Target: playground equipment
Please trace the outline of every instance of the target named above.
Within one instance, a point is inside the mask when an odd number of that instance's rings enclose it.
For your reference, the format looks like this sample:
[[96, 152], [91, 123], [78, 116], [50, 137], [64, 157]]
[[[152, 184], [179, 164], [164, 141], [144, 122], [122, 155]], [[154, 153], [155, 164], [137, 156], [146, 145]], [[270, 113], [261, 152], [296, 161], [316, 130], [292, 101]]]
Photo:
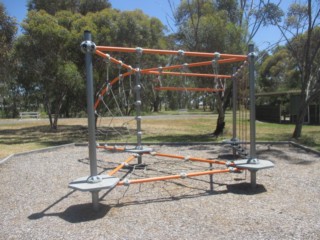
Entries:
[[[220, 173], [239, 172], [243, 170], [249, 170], [251, 174], [251, 183], [252, 187], [256, 187], [256, 172], [259, 170], [274, 167], [270, 161], [257, 159], [256, 155], [255, 136], [255, 121], [254, 68], [254, 53], [252, 44], [249, 48], [249, 55], [240, 55], [213, 53], [175, 51], [169, 50], [146, 49], [138, 48], [128, 48], [97, 46], [91, 41], [91, 33], [85, 30], [84, 37], [84, 41], [81, 45], [82, 50], [85, 54], [86, 66], [88, 120], [89, 140], [90, 175], [85, 177], [78, 178], [70, 183], [68, 187], [82, 191], [88, 191], [92, 193], [92, 199], [93, 207], [96, 211], [99, 206], [99, 191], [105, 189], [111, 189], [117, 186], [126, 185], [182, 178], [181, 179], [205, 175], [211, 175]], [[170, 75], [179, 75], [204, 77], [216, 79], [226, 79], [233, 78], [233, 84], [237, 83], [237, 77], [244, 73], [242, 69], [232, 76], [228, 75], [220, 75], [215, 72], [213, 74], [172, 72], [172, 70], [181, 68], [185, 65], [175, 65], [158, 68], [140, 69], [140, 65], [134, 68], [112, 57], [108, 54], [103, 52], [116, 52], [137, 53], [139, 58], [143, 54], [183, 55], [187, 56], [213, 58], [213, 60], [204, 62], [188, 63], [189, 68], [201, 66], [215, 65], [225, 63], [232, 63], [248, 61], [249, 68], [250, 92], [250, 153], [246, 159], [231, 161], [214, 160], [187, 156], [155, 152], [152, 148], [147, 148], [142, 145], [141, 110], [141, 74]], [[122, 78], [133, 74], [135, 78], [134, 92], [135, 90], [136, 128], [137, 143], [135, 147], [128, 148], [124, 147], [102, 146], [96, 144], [95, 127], [95, 110], [101, 101], [103, 96], [108, 93], [111, 87]], [[138, 166], [142, 164], [142, 156], [149, 155], [164, 158], [168, 158], [198, 162], [222, 165], [226, 167], [223, 169], [210, 169], [205, 171], [191, 172], [189, 173], [183, 172], [174, 175], [162, 176], [140, 179], [123, 179], [114, 175], [134, 160], [137, 159]], [[106, 84], [105, 88], [101, 91], [95, 104], [93, 100], [93, 78], [92, 57], [93, 53], [125, 68], [129, 71], [120, 75]], [[133, 154], [119, 165], [107, 174], [98, 175], [97, 170], [96, 148], [114, 151], [120, 151]], [[236, 127], [236, 99], [234, 95], [233, 137], [229, 143], [236, 149], [241, 141], [237, 140]], [[183, 90], [217, 92], [224, 89], [198, 88], [183, 88]], [[168, 86], [166, 87], [158, 87], [158, 90], [168, 90], [181, 91], [181, 88]]]

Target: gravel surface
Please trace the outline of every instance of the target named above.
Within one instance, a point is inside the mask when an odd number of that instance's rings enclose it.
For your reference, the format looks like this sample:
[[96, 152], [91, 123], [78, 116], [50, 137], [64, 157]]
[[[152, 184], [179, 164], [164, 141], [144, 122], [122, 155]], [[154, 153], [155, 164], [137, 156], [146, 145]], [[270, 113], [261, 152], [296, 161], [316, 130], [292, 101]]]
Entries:
[[[99, 212], [93, 212], [91, 202], [91, 194], [68, 189], [68, 183], [79, 177], [87, 176], [89, 172], [88, 148], [75, 146], [14, 157], [0, 166], [0, 182], [1, 186], [0, 197], [0, 239], [178, 239], [320, 239], [320, 172], [320, 160], [318, 155], [310, 154], [298, 148], [286, 145], [279, 146], [257, 145], [258, 158], [271, 160], [276, 166], [272, 169], [262, 170], [257, 173], [257, 187], [254, 191], [250, 187], [250, 174], [245, 172], [241, 173], [228, 173], [213, 175], [213, 184], [210, 184], [210, 176], [199, 177], [115, 187], [110, 193], [100, 191], [101, 203]], [[125, 169], [115, 175], [119, 177], [125, 176], [130, 179], [177, 174], [184, 172], [207, 170], [209, 166], [205, 163], [191, 163], [190, 161], [144, 156], [143, 160], [147, 165], [141, 169]], [[231, 150], [225, 146], [210, 145], [176, 146], [150, 146], [159, 152], [207, 158], [230, 158]], [[129, 153], [113, 153], [97, 150], [99, 173], [106, 173], [130, 156]]]

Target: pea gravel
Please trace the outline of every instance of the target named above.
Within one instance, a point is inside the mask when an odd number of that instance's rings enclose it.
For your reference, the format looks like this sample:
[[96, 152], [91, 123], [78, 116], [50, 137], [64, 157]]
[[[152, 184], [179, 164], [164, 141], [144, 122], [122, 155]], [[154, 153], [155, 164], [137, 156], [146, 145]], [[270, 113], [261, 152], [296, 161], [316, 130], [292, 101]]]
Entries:
[[[266, 145], [257, 145], [258, 158], [273, 161], [276, 168], [259, 171], [257, 175], [258, 186], [254, 191], [250, 187], [250, 174], [245, 172], [213, 175], [213, 185], [209, 176], [115, 187], [109, 194], [105, 191], [100, 192], [101, 203], [99, 212], [93, 212], [91, 202], [91, 194], [68, 189], [68, 183], [75, 179], [89, 174], [88, 147], [74, 146], [16, 156], [0, 165], [0, 239], [164, 239], [320, 239], [320, 165], [319, 156], [289, 145], [274, 146]], [[176, 160], [147, 156], [142, 158], [146, 166], [121, 170], [116, 176], [130, 179], [175, 174], [186, 172], [208, 170], [209, 165], [202, 163], [192, 163], [186, 160]], [[207, 158], [230, 158], [231, 150], [225, 146], [211, 145], [174, 146], [149, 146], [159, 152]], [[129, 153], [113, 153], [97, 150], [99, 173], [106, 173], [130, 156]]]

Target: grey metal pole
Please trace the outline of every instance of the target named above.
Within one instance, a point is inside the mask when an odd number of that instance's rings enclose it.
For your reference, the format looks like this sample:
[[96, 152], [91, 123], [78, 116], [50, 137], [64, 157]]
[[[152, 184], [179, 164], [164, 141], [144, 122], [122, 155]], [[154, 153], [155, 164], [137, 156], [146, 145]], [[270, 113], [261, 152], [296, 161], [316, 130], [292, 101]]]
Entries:
[[[142, 121], [141, 112], [141, 103], [142, 105], [141, 98], [141, 89], [140, 74], [140, 69], [138, 68], [136, 73], [135, 76], [135, 80], [136, 84], [135, 84], [136, 108], [136, 128], [137, 140], [137, 144], [136, 148], [139, 150], [143, 149], [142, 148], [142, 138], [141, 119]], [[140, 153], [137, 158], [138, 160], [138, 164], [142, 164], [142, 156]]]
[[[90, 176], [98, 176], [97, 170], [96, 147], [95, 124], [94, 102], [93, 79], [92, 55], [95, 50], [95, 44], [91, 40], [91, 35], [90, 31], [84, 31], [84, 41], [81, 45], [82, 49], [85, 53], [86, 78], [86, 82], [87, 104], [88, 126], [89, 140], [88, 138], [89, 144], [89, 148], [90, 170]], [[99, 206], [99, 191], [92, 191], [92, 202], [94, 210], [98, 210]]]
[[256, 152], [256, 124], [255, 97], [255, 59], [254, 46], [253, 44], [249, 44], [248, 49], [249, 51], [248, 55], [249, 65], [249, 78], [250, 96], [249, 94], [250, 100], [250, 151], [249, 162], [252, 163], [257, 163]]
[[141, 103], [142, 105], [141, 98], [141, 92], [140, 73], [140, 69], [138, 69], [135, 75], [136, 83], [135, 89], [136, 101], [136, 112], [137, 134], [137, 148], [140, 149], [142, 144], [142, 140], [141, 139], [142, 135], [141, 124]]
[[[235, 75], [236, 73], [236, 69], [237, 68], [233, 67], [233, 79], [232, 77], [233, 85], [233, 94], [232, 98], [233, 110], [233, 134], [232, 141], [231, 139], [233, 145], [237, 144], [236, 143], [237, 137], [237, 80]], [[236, 154], [236, 150], [237, 149], [233, 148], [233, 155], [235, 158]]]

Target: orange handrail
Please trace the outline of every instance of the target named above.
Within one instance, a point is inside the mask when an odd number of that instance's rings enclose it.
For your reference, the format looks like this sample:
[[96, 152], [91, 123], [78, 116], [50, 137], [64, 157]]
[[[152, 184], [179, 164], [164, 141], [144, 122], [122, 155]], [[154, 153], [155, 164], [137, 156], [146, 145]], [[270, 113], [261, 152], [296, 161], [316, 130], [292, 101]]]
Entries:
[[197, 88], [181, 87], [154, 87], [154, 90], [161, 91], [165, 90], [166, 91], [185, 91], [202, 92], [223, 92], [224, 90], [225, 89], [220, 89], [204, 88]]

